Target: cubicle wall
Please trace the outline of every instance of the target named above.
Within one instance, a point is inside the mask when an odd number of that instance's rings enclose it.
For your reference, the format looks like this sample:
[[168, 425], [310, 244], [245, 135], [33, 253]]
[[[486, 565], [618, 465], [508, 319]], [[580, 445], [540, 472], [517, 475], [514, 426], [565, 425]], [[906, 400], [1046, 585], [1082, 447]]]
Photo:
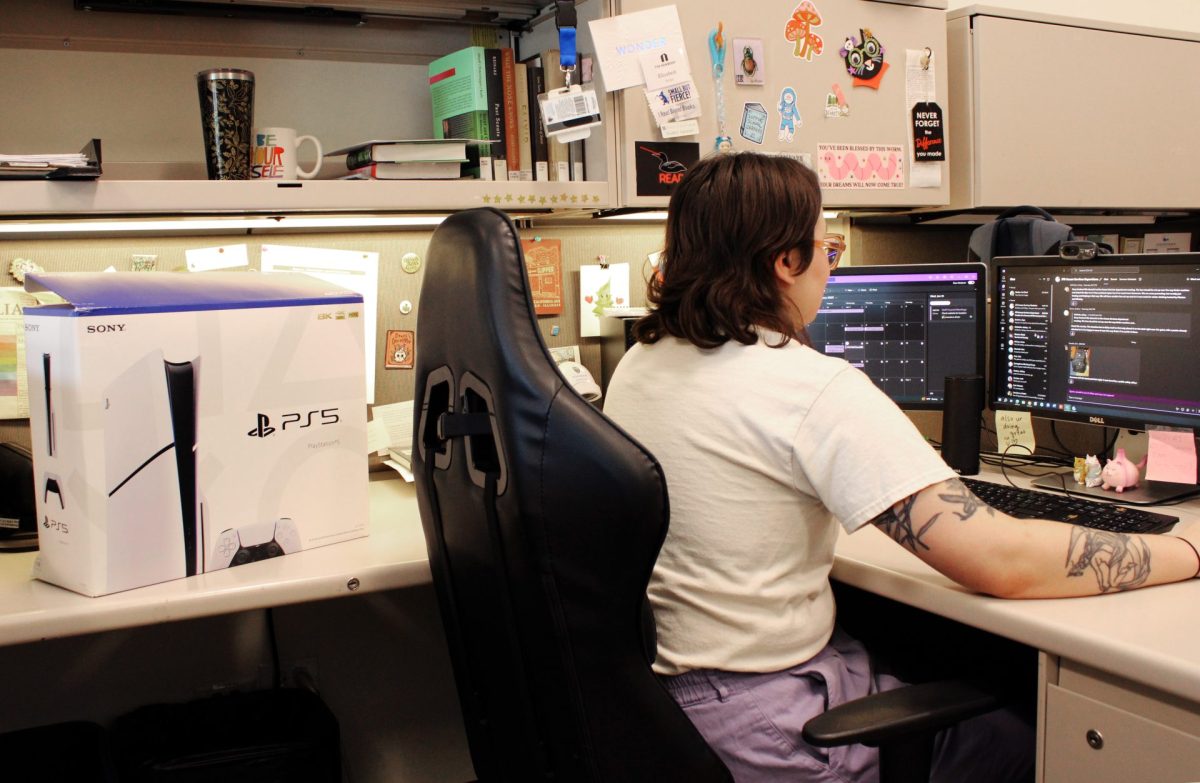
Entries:
[[[262, 245], [283, 245], [379, 253], [379, 302], [377, 327], [375, 403], [386, 403], [413, 399], [412, 369], [387, 369], [383, 360], [388, 330], [412, 331], [416, 329], [420, 288], [424, 273], [424, 256], [432, 231], [389, 231], [383, 232], [229, 235], [173, 237], [140, 237], [125, 235], [115, 238], [13, 240], [0, 241], [0, 256], [6, 269], [12, 258], [29, 258], [49, 271], [99, 271], [110, 267], [120, 270], [130, 270], [132, 254], [156, 255], [159, 271], [186, 269], [186, 250], [245, 243], [252, 268], [258, 267]], [[522, 229], [523, 238], [557, 239], [562, 241], [563, 307], [559, 315], [538, 317], [543, 336], [549, 346], [580, 345], [581, 361], [597, 380], [601, 377], [599, 337], [580, 338], [580, 266], [597, 263], [600, 255], [612, 263], [629, 263], [631, 305], [643, 305], [649, 254], [662, 249], [662, 223], [610, 225], [597, 221], [588, 226], [550, 226]], [[0, 420], [0, 441], [11, 440], [28, 444], [28, 422]], [[400, 260], [407, 254], [414, 254], [423, 262], [414, 273], [406, 272]], [[402, 312], [401, 303], [408, 301], [414, 306], [408, 314]]]

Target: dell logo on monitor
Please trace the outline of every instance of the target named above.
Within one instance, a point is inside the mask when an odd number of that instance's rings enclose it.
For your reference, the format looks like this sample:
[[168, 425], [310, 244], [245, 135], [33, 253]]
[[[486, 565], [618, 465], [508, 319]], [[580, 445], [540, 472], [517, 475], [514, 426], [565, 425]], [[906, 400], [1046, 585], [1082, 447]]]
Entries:
[[1104, 417], [1094, 416], [1088, 416], [1089, 423], [1103, 425], [1106, 423]]

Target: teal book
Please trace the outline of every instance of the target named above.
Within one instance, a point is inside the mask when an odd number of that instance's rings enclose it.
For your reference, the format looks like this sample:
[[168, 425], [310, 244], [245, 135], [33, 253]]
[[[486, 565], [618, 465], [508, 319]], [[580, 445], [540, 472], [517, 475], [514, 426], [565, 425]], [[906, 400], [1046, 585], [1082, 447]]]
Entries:
[[469, 47], [439, 58], [430, 64], [428, 81], [432, 106], [434, 138], [464, 138], [483, 140], [493, 140], [490, 134], [490, 107], [487, 84], [485, 47]]

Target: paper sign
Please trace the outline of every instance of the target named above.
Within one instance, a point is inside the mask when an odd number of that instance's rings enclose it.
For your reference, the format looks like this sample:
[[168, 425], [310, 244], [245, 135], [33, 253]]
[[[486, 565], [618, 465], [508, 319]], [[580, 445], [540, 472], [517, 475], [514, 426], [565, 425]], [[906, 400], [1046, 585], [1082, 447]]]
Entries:
[[665, 50], [652, 50], [639, 53], [639, 59], [645, 84], [646, 90], [656, 90], [685, 82], [691, 81], [690, 65], [686, 53], [675, 53]]
[[245, 244], [185, 250], [187, 270], [194, 272], [209, 271], [249, 266], [247, 247]]
[[589, 21], [589, 26], [598, 63], [604, 78], [605, 90], [612, 91], [644, 84], [641, 56], [645, 52], [666, 53], [687, 66], [686, 50], [676, 5], [666, 6]]
[[401, 330], [388, 330], [386, 334], [386, 341], [384, 359], [384, 369], [410, 369], [414, 368], [415, 348], [415, 335], [413, 331]]
[[912, 126], [912, 143], [908, 159], [910, 186], [914, 188], [936, 188], [942, 185], [942, 161], [946, 160], [944, 121], [942, 110], [936, 103], [935, 54], [930, 50], [911, 50], [906, 50], [905, 77], [905, 103]]
[[521, 240], [533, 304], [537, 315], [559, 315], [563, 309], [562, 257], [561, 240], [553, 239], [527, 240]]
[[698, 120], [689, 120], [687, 121], [676, 121], [660, 126], [660, 132], [664, 139], [676, 138], [686, 136], [698, 135], [700, 131]]
[[694, 83], [689, 80], [684, 82], [656, 89], [649, 89], [645, 91], [647, 103], [657, 125], [661, 127], [674, 122], [698, 118], [701, 114], [698, 92]]
[[263, 245], [261, 249], [261, 269], [263, 273], [280, 272], [300, 272], [326, 281], [363, 295], [363, 314], [366, 390], [366, 403], [371, 404], [374, 400], [377, 334], [378, 284], [378, 253], [289, 246]]
[[596, 265], [583, 265], [580, 269], [581, 300], [580, 311], [580, 335], [584, 337], [600, 336], [600, 319], [606, 308], [629, 306], [629, 275], [630, 267], [628, 263], [614, 263], [606, 266]]
[[818, 144], [817, 170], [821, 187], [827, 189], [901, 189], [905, 187], [902, 161], [903, 149], [902, 145], [858, 144]]
[[29, 397], [26, 371], [23, 311], [25, 307], [38, 305], [38, 301], [31, 295], [16, 287], [0, 289], [0, 419], [12, 419], [29, 418]]
[[700, 155], [698, 143], [690, 142], [637, 141], [634, 148], [636, 191], [637, 196], [669, 196], [687, 171], [698, 162]]
[[1020, 454], [1033, 454], [1036, 447], [1031, 415], [1028, 411], [995, 411], [995, 419], [998, 447], [999, 451], [1003, 454], [1013, 453]]
[[1147, 426], [1148, 440], [1146, 480], [1188, 484], [1195, 484], [1197, 479], [1197, 458], [1194, 435], [1192, 429]]

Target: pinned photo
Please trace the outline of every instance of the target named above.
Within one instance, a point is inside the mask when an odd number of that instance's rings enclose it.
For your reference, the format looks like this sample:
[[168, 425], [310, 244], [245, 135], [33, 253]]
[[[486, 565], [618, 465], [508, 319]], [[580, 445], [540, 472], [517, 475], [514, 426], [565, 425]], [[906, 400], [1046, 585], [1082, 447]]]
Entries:
[[740, 86], [753, 85], [763, 85], [765, 81], [765, 60], [764, 47], [762, 39], [752, 38], [734, 38], [733, 43], [733, 48], [736, 59], [734, 72], [735, 84]]

